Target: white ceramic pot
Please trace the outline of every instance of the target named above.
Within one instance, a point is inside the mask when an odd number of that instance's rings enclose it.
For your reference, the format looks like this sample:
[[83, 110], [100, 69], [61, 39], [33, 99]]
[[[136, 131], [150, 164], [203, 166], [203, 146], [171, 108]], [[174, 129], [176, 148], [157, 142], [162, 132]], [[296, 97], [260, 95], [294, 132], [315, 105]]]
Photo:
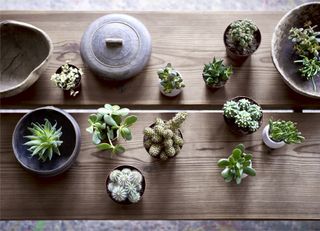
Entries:
[[170, 97], [174, 97], [178, 95], [182, 92], [182, 88], [178, 89], [174, 89], [169, 93], [164, 92], [164, 88], [159, 81], [159, 85], [160, 91], [163, 95]]
[[276, 142], [271, 139], [269, 135], [269, 125], [267, 125], [263, 130], [262, 135], [263, 143], [264, 141], [265, 145], [269, 147], [269, 148], [276, 149], [283, 147], [286, 143], [282, 141], [280, 142]]

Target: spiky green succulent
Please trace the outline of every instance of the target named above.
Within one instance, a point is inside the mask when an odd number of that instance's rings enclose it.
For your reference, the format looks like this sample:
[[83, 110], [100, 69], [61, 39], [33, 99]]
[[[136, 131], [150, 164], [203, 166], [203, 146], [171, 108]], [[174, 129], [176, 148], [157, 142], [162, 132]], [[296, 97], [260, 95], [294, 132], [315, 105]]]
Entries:
[[157, 117], [154, 127], [148, 127], [144, 129], [144, 134], [145, 138], [144, 141], [144, 145], [150, 155], [154, 157], [160, 158], [161, 160], [165, 160], [169, 158], [173, 157], [179, 153], [184, 143], [179, 130], [182, 124], [185, 120], [187, 116], [187, 112], [181, 112], [177, 114], [172, 119], [168, 121], [164, 121]]
[[53, 126], [48, 119], [45, 119], [45, 123], [41, 124], [37, 122], [35, 123], [31, 123], [31, 127], [27, 127], [31, 134], [24, 137], [29, 140], [24, 145], [31, 147], [27, 150], [31, 152], [31, 156], [37, 156], [39, 160], [44, 162], [52, 159], [54, 154], [60, 155], [59, 148], [63, 142], [60, 138], [62, 134], [61, 130], [62, 128], [57, 129], [57, 122]]
[[119, 202], [123, 202], [127, 200], [128, 200], [132, 203], [137, 203], [141, 198], [141, 194], [143, 177], [138, 171], [129, 169], [130, 168], [124, 168], [121, 170], [115, 170], [110, 173], [109, 178], [108, 186], [107, 187], [109, 192], [110, 192], [113, 199]]
[[218, 86], [222, 85], [229, 79], [233, 72], [232, 73], [232, 68], [231, 66], [227, 66], [223, 64], [223, 60], [221, 59], [217, 59], [214, 57], [212, 62], [209, 62], [209, 64], [205, 64], [204, 66], [203, 73], [203, 77], [205, 81], [208, 86]]
[[175, 70], [169, 62], [166, 67], [163, 69], [158, 70], [157, 74], [158, 74], [160, 80], [160, 84], [163, 86], [165, 94], [166, 93], [170, 93], [175, 89], [180, 89], [185, 87], [185, 85], [181, 76], [180, 73]]

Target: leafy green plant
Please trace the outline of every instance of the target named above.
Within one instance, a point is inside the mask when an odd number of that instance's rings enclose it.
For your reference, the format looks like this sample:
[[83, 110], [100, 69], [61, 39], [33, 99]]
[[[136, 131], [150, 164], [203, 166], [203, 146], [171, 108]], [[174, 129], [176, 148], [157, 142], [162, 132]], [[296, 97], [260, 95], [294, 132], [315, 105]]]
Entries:
[[93, 143], [97, 145], [100, 150], [106, 150], [110, 151], [114, 154], [118, 154], [124, 152], [125, 148], [119, 144], [114, 145], [113, 142], [117, 139], [121, 137], [125, 140], [131, 140], [132, 136], [130, 128], [137, 120], [137, 117], [133, 115], [127, 116], [130, 111], [126, 108], [121, 108], [117, 105], [105, 104], [103, 108], [99, 108], [96, 114], [90, 114], [88, 121], [90, 125], [86, 130], [92, 134], [92, 139]]
[[293, 61], [296, 63], [301, 63], [302, 65], [302, 66], [299, 70], [302, 76], [306, 78], [307, 80], [311, 80], [312, 82], [314, 91], [318, 90], [315, 82], [315, 78], [320, 75], [320, 60], [319, 60], [315, 57], [311, 59], [305, 56], [300, 56], [304, 59]]
[[180, 112], [175, 115], [172, 119], [166, 122], [159, 118], [157, 118], [154, 127], [148, 127], [144, 129], [144, 134], [145, 138], [144, 141], [144, 145], [146, 149], [151, 156], [160, 158], [162, 160], [167, 160], [168, 158], [173, 157], [179, 153], [184, 143], [183, 139], [181, 136], [179, 129], [185, 120], [187, 116], [187, 112]]
[[44, 161], [51, 160], [54, 154], [60, 155], [59, 147], [64, 142], [60, 140], [61, 134], [62, 136], [61, 127], [58, 129], [56, 128], [57, 124], [52, 125], [48, 119], [45, 119], [45, 124], [35, 123], [31, 123], [32, 127], [28, 127], [28, 129], [31, 133], [31, 135], [25, 136], [29, 141], [23, 144], [31, 147], [27, 150], [32, 153], [31, 156], [38, 156], [38, 159]]
[[224, 169], [221, 173], [222, 176], [226, 182], [231, 182], [229, 181], [235, 180], [237, 184], [240, 184], [245, 174], [252, 176], [256, 176], [256, 172], [254, 168], [252, 168], [252, 155], [250, 154], [245, 153], [245, 148], [243, 144], [238, 144], [234, 150], [233, 148], [232, 154], [226, 159], [221, 159], [218, 161], [218, 165], [220, 168], [224, 168]]
[[109, 176], [109, 180], [108, 185], [107, 187], [113, 199], [119, 202], [122, 202], [128, 199], [131, 203], [135, 203], [139, 201], [141, 198], [141, 194], [143, 177], [139, 172], [135, 170], [131, 170], [128, 168], [124, 168], [121, 170], [117, 169], [111, 172]]
[[181, 76], [180, 73], [175, 70], [169, 62], [166, 67], [163, 69], [158, 70], [157, 74], [158, 74], [160, 80], [160, 84], [163, 86], [165, 94], [166, 93], [170, 93], [175, 89], [180, 89], [185, 87], [185, 85]]
[[209, 64], [205, 64], [204, 66], [203, 73], [203, 77], [205, 81], [208, 86], [214, 86], [220, 85], [226, 82], [232, 74], [233, 73], [232, 68], [231, 66], [225, 66], [222, 59], [217, 59], [214, 57], [212, 62], [209, 62]]
[[240, 128], [247, 129], [252, 132], [256, 131], [260, 126], [260, 120], [262, 116], [262, 110], [260, 106], [251, 102], [248, 100], [243, 98], [237, 101], [231, 100], [226, 102], [223, 107], [223, 113], [226, 118], [234, 120], [234, 123]]
[[291, 121], [278, 120], [274, 121], [271, 118], [269, 121], [269, 134], [270, 138], [276, 142], [280, 142], [282, 141], [286, 143], [287, 144], [292, 144], [292, 143], [296, 144], [300, 143], [305, 139], [302, 135], [298, 130], [296, 126], [297, 124]]

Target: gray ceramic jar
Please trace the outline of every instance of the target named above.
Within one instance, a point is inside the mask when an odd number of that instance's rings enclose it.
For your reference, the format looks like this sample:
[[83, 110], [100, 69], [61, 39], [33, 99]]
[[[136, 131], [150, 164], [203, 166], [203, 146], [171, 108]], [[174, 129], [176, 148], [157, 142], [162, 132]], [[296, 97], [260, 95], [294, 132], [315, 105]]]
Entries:
[[99, 18], [92, 23], [86, 30], [83, 35], [80, 46], [80, 52], [83, 60], [94, 74], [106, 80], [125, 80], [133, 77], [142, 71], [148, 62], [151, 54], [151, 38], [149, 33], [145, 26], [137, 19], [131, 16], [123, 14], [110, 14]]

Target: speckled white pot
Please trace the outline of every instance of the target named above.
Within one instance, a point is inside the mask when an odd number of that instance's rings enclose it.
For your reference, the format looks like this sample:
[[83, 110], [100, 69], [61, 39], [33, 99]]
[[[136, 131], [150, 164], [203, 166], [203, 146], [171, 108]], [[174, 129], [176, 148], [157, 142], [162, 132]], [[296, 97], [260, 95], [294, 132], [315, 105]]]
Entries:
[[170, 92], [172, 93], [168, 93], [164, 92], [164, 88], [161, 84], [159, 80], [159, 84], [160, 92], [164, 95], [168, 97], [174, 97], [178, 95], [182, 92], [182, 88], [178, 89], [174, 89]]
[[263, 130], [262, 135], [263, 143], [264, 141], [265, 145], [269, 147], [269, 148], [276, 149], [283, 147], [286, 143], [282, 141], [280, 142], [276, 142], [272, 140], [269, 136], [269, 125], [267, 125]]

